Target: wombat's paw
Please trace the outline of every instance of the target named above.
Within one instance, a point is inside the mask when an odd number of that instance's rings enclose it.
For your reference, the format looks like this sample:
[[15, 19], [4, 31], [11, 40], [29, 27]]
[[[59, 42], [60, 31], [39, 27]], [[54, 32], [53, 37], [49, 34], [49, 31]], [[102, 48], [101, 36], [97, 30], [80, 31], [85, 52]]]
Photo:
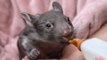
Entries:
[[36, 60], [38, 56], [40, 53], [37, 49], [32, 49], [29, 54], [28, 56], [30, 60]]

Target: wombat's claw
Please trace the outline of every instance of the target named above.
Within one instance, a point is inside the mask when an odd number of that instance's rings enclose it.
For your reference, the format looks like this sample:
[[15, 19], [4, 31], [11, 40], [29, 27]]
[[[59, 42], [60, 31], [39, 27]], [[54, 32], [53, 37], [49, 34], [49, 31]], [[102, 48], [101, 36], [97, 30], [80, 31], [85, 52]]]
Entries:
[[30, 54], [28, 56], [30, 60], [36, 60], [38, 56], [40, 53], [37, 49], [32, 49], [30, 52]]

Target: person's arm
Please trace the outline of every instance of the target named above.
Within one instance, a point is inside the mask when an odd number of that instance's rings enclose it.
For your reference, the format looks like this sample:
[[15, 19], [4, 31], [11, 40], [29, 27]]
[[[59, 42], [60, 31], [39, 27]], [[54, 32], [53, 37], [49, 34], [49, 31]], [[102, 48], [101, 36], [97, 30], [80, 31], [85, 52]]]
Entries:
[[102, 25], [106, 22], [107, 22], [107, 1], [105, 0], [100, 1], [96, 0], [93, 0], [89, 3], [90, 0], [85, 4], [85, 5], [81, 11], [76, 15], [72, 22], [75, 30], [76, 36], [78, 38], [86, 38], [93, 35], [93, 33], [94, 35], [96, 31], [99, 30]]
[[95, 38], [93, 37], [101, 39], [107, 42], [107, 24], [106, 24], [102, 26], [103, 27], [99, 29], [96, 33], [89, 37], [90, 38]]

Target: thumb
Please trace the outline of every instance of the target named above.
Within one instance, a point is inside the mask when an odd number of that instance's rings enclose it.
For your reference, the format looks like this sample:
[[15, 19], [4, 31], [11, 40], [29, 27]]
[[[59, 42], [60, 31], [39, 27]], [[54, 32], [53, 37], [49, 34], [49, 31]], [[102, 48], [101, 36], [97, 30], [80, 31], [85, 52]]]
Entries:
[[63, 60], [63, 59], [72, 60], [84, 60], [84, 56], [83, 55], [79, 50], [78, 48], [71, 44], [66, 47], [65, 48], [63, 51], [62, 56], [63, 54], [62, 59]]

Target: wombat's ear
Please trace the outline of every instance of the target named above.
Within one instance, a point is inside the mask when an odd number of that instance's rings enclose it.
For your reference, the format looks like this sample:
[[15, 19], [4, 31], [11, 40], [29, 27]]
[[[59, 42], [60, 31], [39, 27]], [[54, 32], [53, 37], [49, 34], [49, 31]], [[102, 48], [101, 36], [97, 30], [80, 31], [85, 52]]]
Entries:
[[34, 15], [32, 15], [28, 13], [21, 13], [21, 17], [25, 20], [24, 21], [26, 24], [31, 26], [36, 19], [36, 16]]
[[57, 2], [53, 2], [52, 4], [54, 12], [55, 11], [57, 11], [63, 13], [63, 11], [61, 5]]

